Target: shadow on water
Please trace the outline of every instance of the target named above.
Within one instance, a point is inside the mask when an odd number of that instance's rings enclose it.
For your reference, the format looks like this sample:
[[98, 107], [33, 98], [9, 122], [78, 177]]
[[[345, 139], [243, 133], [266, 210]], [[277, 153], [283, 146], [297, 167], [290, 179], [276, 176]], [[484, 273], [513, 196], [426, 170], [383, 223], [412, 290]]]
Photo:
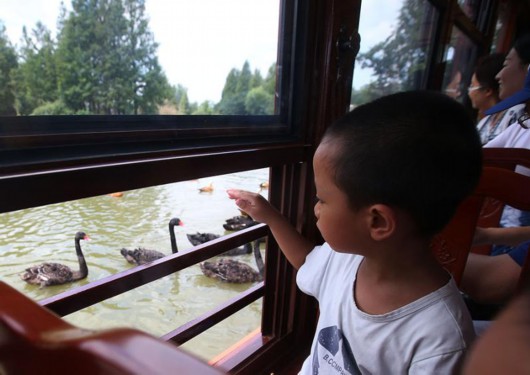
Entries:
[[[171, 254], [168, 225], [170, 218], [179, 217], [185, 226], [177, 226], [175, 232], [179, 251], [192, 247], [186, 236], [187, 233], [206, 232], [226, 234], [222, 226], [226, 219], [240, 214], [235, 205], [226, 195], [227, 188], [238, 188], [258, 192], [260, 183], [268, 180], [268, 169], [250, 171], [123, 192], [123, 197], [101, 196], [7, 213], [0, 215], [0, 278], [33, 299], [40, 300], [133, 267], [120, 254], [120, 248], [144, 247]], [[98, 329], [129, 326], [160, 336], [213, 308], [248, 288], [251, 284], [228, 284], [207, 278], [201, 272], [199, 266], [195, 265], [179, 272], [65, 317], [69, 322], [85, 328]], [[204, 358], [211, 358], [259, 326], [261, 317], [261, 303], [256, 302], [239, 313], [237, 319], [228, 319], [204, 334], [187, 344], [187, 349]], [[74, 244], [75, 233], [81, 229], [90, 236], [91, 241], [80, 241], [89, 269], [88, 278], [73, 283], [42, 288], [24, 283], [19, 276], [26, 268], [44, 262], [59, 262], [78, 270]], [[256, 268], [252, 254], [237, 257]], [[201, 194], [199, 188], [211, 183], [215, 190]], [[210, 337], [219, 334], [220, 329], [223, 339]]]

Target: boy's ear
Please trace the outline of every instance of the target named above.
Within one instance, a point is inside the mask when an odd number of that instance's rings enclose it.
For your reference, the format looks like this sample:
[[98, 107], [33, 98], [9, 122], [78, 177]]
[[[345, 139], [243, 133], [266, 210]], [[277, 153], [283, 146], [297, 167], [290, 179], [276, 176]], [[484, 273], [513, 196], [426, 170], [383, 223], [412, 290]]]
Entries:
[[377, 241], [381, 241], [386, 239], [391, 236], [394, 232], [396, 228], [396, 214], [395, 210], [388, 206], [383, 204], [376, 204], [371, 206], [369, 210], [370, 219], [369, 217], [370, 234], [373, 240]]

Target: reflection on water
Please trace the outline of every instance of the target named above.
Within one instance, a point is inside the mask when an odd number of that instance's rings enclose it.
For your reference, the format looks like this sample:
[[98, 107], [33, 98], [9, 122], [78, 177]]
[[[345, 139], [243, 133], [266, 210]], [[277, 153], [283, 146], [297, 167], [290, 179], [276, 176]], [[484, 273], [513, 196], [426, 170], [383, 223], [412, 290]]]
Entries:
[[[227, 198], [226, 189], [234, 187], [258, 192], [261, 183], [268, 180], [268, 169], [256, 170], [124, 192], [121, 198], [106, 195], [18, 211], [0, 215], [0, 279], [37, 301], [133, 267], [118, 252], [123, 247], [131, 248], [144, 247], [171, 254], [168, 223], [172, 217], [179, 217], [185, 224], [175, 229], [178, 249], [182, 250], [192, 247], [185, 233], [207, 232], [226, 234], [222, 226], [226, 219], [240, 214], [233, 202]], [[85, 328], [96, 329], [129, 326], [160, 336], [213, 308], [248, 288], [249, 284], [238, 285], [221, 283], [203, 276], [197, 264], [184, 270], [77, 312], [65, 317], [69, 322]], [[261, 314], [261, 302], [257, 301], [239, 313], [186, 344], [185, 348], [205, 358], [211, 358], [259, 326]], [[22, 281], [18, 276], [25, 268], [44, 262], [60, 262], [78, 270], [73, 238], [79, 229], [90, 235], [91, 241], [80, 241], [89, 269], [88, 278], [70, 284], [40, 288]], [[252, 253], [237, 258], [256, 268]], [[201, 193], [198, 189], [212, 182], [213, 192]], [[267, 196], [267, 191], [262, 191], [263, 196]]]

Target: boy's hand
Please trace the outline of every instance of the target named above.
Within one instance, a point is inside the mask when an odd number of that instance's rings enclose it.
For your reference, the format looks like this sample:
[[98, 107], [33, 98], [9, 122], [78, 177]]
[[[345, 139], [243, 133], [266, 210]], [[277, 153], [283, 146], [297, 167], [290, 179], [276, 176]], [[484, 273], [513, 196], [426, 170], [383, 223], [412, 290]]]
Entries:
[[268, 223], [269, 219], [274, 215], [279, 215], [279, 214], [264, 197], [259, 194], [237, 189], [228, 189], [227, 193], [230, 199], [233, 199], [238, 207], [252, 217], [253, 220], [263, 223]]
[[314, 248], [314, 244], [302, 236], [279, 211], [274, 208], [264, 197], [259, 194], [241, 190], [233, 189], [227, 190], [229, 198], [234, 200], [237, 206], [251, 216], [253, 220], [262, 223], [267, 224], [278, 245], [289, 261], [298, 270], [304, 262], [307, 255]]

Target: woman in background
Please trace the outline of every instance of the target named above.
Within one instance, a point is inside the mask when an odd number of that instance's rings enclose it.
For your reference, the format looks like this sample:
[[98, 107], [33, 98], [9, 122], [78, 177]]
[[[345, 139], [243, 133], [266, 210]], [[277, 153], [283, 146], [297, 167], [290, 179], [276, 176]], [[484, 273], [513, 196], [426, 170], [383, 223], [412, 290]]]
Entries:
[[478, 131], [483, 145], [495, 137], [509, 125], [510, 116], [505, 116], [506, 111], [502, 111], [491, 115], [485, 115], [484, 112], [499, 102], [499, 83], [496, 78], [496, 76], [502, 68], [505, 56], [501, 53], [496, 53], [484, 57], [479, 60], [471, 80], [471, 84], [468, 88], [468, 95], [471, 101], [473, 108], [477, 109], [480, 120], [476, 127]]

